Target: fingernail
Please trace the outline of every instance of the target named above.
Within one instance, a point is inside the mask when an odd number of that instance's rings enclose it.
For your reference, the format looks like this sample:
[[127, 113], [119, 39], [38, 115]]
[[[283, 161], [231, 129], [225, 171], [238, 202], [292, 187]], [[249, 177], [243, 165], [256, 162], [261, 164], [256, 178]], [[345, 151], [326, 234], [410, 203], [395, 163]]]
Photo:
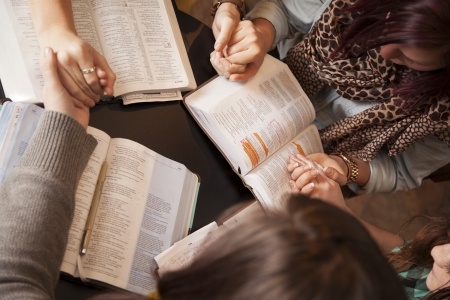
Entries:
[[46, 57], [50, 55], [51, 51], [49, 47], [46, 47], [44, 53], [45, 51], [45, 55]]
[[315, 184], [311, 182], [311, 184], [310, 182], [307, 186], [307, 189], [308, 191], [313, 190], [315, 185], [313, 185]]
[[296, 168], [300, 165], [298, 163], [292, 160], [290, 160], [289, 163], [291, 166]]
[[311, 171], [311, 175], [315, 177], [319, 174], [318, 170], [315, 169]]
[[325, 174], [330, 175], [332, 174], [332, 170], [327, 166], [325, 168], [324, 166], [323, 172], [324, 170]]

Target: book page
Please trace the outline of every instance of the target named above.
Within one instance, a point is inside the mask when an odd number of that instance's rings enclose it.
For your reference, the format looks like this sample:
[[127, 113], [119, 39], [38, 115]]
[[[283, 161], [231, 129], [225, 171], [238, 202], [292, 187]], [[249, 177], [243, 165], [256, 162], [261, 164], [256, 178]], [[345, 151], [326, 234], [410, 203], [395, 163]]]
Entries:
[[155, 257], [155, 260], [158, 266], [158, 272], [160, 276], [169, 271], [180, 269], [190, 264], [194, 258], [198, 255], [198, 253], [212, 241], [216, 239], [218, 235], [216, 231], [219, 228], [216, 222], [213, 222], [199, 229], [173, 245], [169, 248]]
[[[164, 90], [165, 94], [155, 97], [141, 97], [129, 103], [143, 102], [180, 100], [179, 90], [191, 90], [196, 87], [193, 74], [170, 0], [131, 0], [119, 2], [104, 1], [72, 0], [72, 6], [77, 34], [106, 58], [110, 66], [117, 75], [115, 90], [116, 96], [133, 92], [156, 91]], [[40, 48], [27, 0], [0, 0], [0, 23], [2, 30], [0, 34], [0, 75], [6, 96], [17, 102], [42, 102], [43, 77], [39, 66]], [[95, 23], [91, 12], [93, 8], [98, 16]], [[109, 50], [102, 49], [101, 44]]]
[[223, 77], [217, 77], [186, 97], [185, 102], [201, 126], [210, 136], [229, 161], [235, 171], [244, 175], [257, 166], [299, 133], [315, 119], [315, 113], [312, 104], [287, 66], [282, 62], [272, 57], [267, 55], [262, 66], [256, 75], [245, 83], [232, 82]]
[[[169, 13], [174, 16], [171, 0], [126, 0], [122, 1], [90, 1], [94, 13], [95, 21], [105, 57], [116, 75], [115, 91], [119, 96], [138, 91], [165, 90], [173, 90], [183, 88], [183, 90], [190, 90], [196, 86], [192, 84], [190, 65], [183, 65], [182, 57], [187, 55], [180, 52], [177, 43], [184, 45], [180, 34], [176, 38], [173, 32], [179, 31], [178, 27], [173, 28], [169, 17]], [[185, 48], [179, 48], [185, 52]]]
[[[7, 44], [0, 48], [1, 61], [4, 66], [0, 72], [6, 95], [14, 101], [23, 102], [42, 102], [42, 97], [43, 79], [39, 64], [40, 58], [40, 48], [30, 11], [28, 0], [4, 0], [0, 7], [0, 18], [5, 32], [2, 32], [0, 40]], [[102, 53], [87, 0], [72, 0], [73, 13], [75, 21], [75, 25], [78, 35], [93, 46], [100, 53]]]
[[0, 63], [2, 67], [0, 69], [0, 76], [6, 96], [13, 101], [24, 102], [42, 102], [42, 93], [43, 81], [39, 66], [39, 45], [32, 20], [30, 11], [27, 0], [1, 0], [0, 5]]
[[278, 151], [267, 160], [244, 177], [245, 184], [249, 186], [264, 208], [269, 209], [275, 209], [284, 205], [291, 192], [291, 188], [289, 184], [290, 176], [287, 167], [290, 155], [300, 154], [305, 155], [316, 153], [322, 153], [323, 149], [317, 128], [313, 125], [310, 125], [298, 136], [285, 145], [283, 148]]
[[261, 211], [261, 207], [257, 201], [255, 201], [231, 217], [220, 226], [219, 227], [215, 221], [203, 227], [176, 243], [171, 247], [162, 253], [155, 257], [155, 259], [159, 267], [158, 272], [161, 275], [169, 271], [176, 270], [186, 267], [207, 247], [210, 245], [226, 232], [235, 227], [246, 226], [241, 224], [255, 213]]
[[98, 210], [89, 246], [86, 254], [82, 256], [82, 278], [99, 281], [141, 294], [147, 293], [154, 288], [155, 281], [153, 277], [156, 266], [154, 257], [173, 244], [172, 236], [177, 233], [174, 230], [186, 178], [190, 173], [185, 166], [162, 156], [138, 143], [124, 139], [116, 138], [111, 140], [107, 156], [108, 167]]
[[61, 269], [61, 271], [75, 276], [77, 269], [77, 259], [82, 241], [83, 232], [85, 228], [87, 218], [95, 190], [95, 188], [102, 164], [106, 157], [106, 155], [110, 138], [106, 133], [92, 127], [88, 127], [87, 132], [97, 138], [98, 144], [91, 156], [85, 169], [82, 174], [76, 191], [75, 200], [75, 207], [74, 216], [70, 230], [69, 229], [68, 241]]
[[[10, 171], [18, 165], [38, 124], [40, 117], [44, 110], [44, 109], [38, 106], [30, 104], [9, 102], [4, 109], [4, 119], [2, 119], [0, 133], [3, 137], [1, 138], [2, 142], [0, 146], [0, 183]], [[9, 120], [8, 124], [4, 124], [2, 120]]]

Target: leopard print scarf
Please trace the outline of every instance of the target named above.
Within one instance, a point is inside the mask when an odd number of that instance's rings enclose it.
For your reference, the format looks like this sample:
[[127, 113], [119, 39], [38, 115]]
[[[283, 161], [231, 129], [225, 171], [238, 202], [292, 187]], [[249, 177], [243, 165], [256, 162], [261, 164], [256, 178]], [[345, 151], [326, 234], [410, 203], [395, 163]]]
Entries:
[[383, 145], [387, 146], [389, 155], [397, 155], [406, 149], [417, 140], [431, 134], [435, 135], [450, 147], [449, 124], [450, 100], [448, 96], [439, 98], [429, 99], [409, 113], [401, 109], [403, 100], [395, 96], [389, 86], [416, 71], [414, 71], [386, 60], [379, 53], [379, 49], [372, 49], [361, 55], [345, 59], [328, 60], [329, 55], [338, 43], [340, 28], [351, 20], [347, 17], [336, 17], [342, 14], [334, 12], [350, 4], [356, 0], [334, 0], [315, 24], [306, 38], [298, 44], [290, 49], [284, 60], [288, 65], [310, 98], [325, 85], [329, 85], [345, 98], [353, 100], [376, 101], [376, 105], [354, 116], [342, 119], [321, 130], [320, 134], [327, 153], [337, 152], [349, 154], [365, 160], [372, 160]]

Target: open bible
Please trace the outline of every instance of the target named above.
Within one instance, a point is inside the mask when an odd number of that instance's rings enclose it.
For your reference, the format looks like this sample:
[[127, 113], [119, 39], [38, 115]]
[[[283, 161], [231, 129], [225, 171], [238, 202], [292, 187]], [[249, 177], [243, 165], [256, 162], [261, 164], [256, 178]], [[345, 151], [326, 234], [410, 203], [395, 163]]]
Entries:
[[234, 170], [265, 208], [273, 208], [284, 202], [290, 191], [289, 178], [287, 167], [290, 155], [300, 153], [305, 155], [324, 151], [316, 126], [311, 124], [315, 117], [315, 112], [311, 102], [285, 63], [267, 54], [264, 62], [256, 75], [244, 83], [230, 81], [224, 77], [215, 77], [187, 95], [184, 99], [184, 103], [196, 121], [223, 154]]
[[[156, 266], [154, 257], [187, 235], [192, 224], [200, 181], [198, 176], [190, 171], [182, 164], [165, 157], [131, 140], [119, 138], [111, 138], [104, 132], [88, 126], [88, 132], [96, 138], [98, 143], [83, 173], [76, 191], [74, 219], [70, 229], [67, 246], [61, 269], [62, 274], [80, 278], [85, 281], [98, 285], [105, 285], [130, 291], [141, 294], [145, 294], [154, 289], [155, 282], [154, 273]], [[33, 104], [6, 102], [0, 112], [0, 164], [2, 177], [15, 167], [26, 148], [42, 112], [42, 108]], [[105, 164], [107, 166], [94, 220], [90, 240], [85, 254], [81, 255], [80, 250], [88, 216], [99, 179], [100, 170]]]
[[197, 230], [173, 245], [155, 257], [156, 262], [158, 266], [158, 274], [163, 277], [166, 272], [179, 270], [187, 267], [208, 247], [223, 235], [236, 227], [245, 226], [244, 222], [248, 219], [252, 219], [253, 215], [262, 211], [261, 205], [256, 201], [254, 200], [250, 203], [246, 204], [233, 214], [229, 216], [221, 223], [213, 222]]
[[[104, 56], [117, 77], [115, 85], [115, 94], [126, 104], [140, 102], [182, 100], [181, 92], [196, 88], [195, 80], [171, 0], [145, 0], [105, 1], [72, 0], [73, 13], [77, 34]], [[41, 102], [43, 81], [39, 65], [40, 48], [33, 24], [28, 1], [5, 0], [0, 2], [0, 66], [0, 75], [6, 96], [14, 101]], [[106, 102], [118, 99], [102, 98]]]

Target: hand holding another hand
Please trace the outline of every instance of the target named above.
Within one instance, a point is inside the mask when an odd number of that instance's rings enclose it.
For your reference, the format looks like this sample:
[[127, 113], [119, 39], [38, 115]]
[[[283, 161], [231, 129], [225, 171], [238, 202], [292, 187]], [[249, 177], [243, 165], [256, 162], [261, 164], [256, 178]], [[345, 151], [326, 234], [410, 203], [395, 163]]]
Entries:
[[261, 65], [268, 50], [272, 42], [274, 34], [274, 27], [267, 21], [262, 19], [254, 20], [254, 22], [247, 20], [240, 21], [240, 13], [234, 4], [225, 2], [220, 5], [216, 12], [212, 27], [216, 41], [213, 53], [211, 53], [211, 62], [218, 74], [226, 77], [233, 81], [245, 81], [254, 76]]
[[315, 162], [299, 154], [296, 155], [291, 157], [287, 168], [291, 175], [291, 179], [290, 183], [292, 192], [304, 194], [314, 198], [320, 199], [341, 208], [346, 211], [350, 211], [346, 204], [339, 184], [334, 180], [328, 177], [322, 167]]
[[87, 128], [89, 120], [89, 108], [86, 106], [79, 100], [71, 96], [62, 84], [58, 75], [56, 55], [51, 48], [46, 48], [43, 56], [41, 60], [41, 65], [44, 81], [44, 87], [43, 92], [45, 109], [59, 112], [69, 116], [77, 121], [85, 128]]
[[73, 32], [69, 31], [64, 31], [60, 32], [57, 28], [46, 34], [41, 44], [47, 47], [52, 47], [57, 56], [57, 65], [59, 77], [62, 84], [71, 95], [88, 106], [93, 107], [103, 94], [113, 95], [114, 89], [114, 84], [116, 77], [103, 56], [96, 51], [91, 45], [82, 39]]

